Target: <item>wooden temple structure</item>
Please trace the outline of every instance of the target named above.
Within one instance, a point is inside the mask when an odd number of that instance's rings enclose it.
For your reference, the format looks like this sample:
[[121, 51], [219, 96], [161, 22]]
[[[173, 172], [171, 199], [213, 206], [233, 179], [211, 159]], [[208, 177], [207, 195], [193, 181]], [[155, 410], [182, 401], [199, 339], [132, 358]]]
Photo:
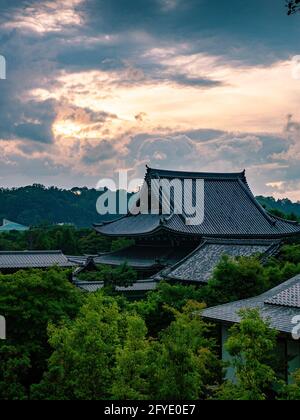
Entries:
[[[198, 179], [204, 180], [204, 222], [198, 225], [188, 225], [184, 214], [177, 214], [174, 210], [176, 206], [176, 200], [181, 199], [174, 195], [171, 198], [170, 214], [145, 214], [139, 213], [135, 215], [129, 213], [125, 216], [111, 222], [94, 225], [95, 230], [100, 234], [113, 238], [125, 237], [135, 240], [135, 245], [121, 251], [98, 256], [94, 258], [94, 263], [116, 266], [126, 263], [138, 271], [140, 280], [152, 282], [166, 279], [188, 283], [205, 284], [209, 279], [214, 269], [224, 254], [234, 257], [243, 256], [249, 256], [258, 254], [264, 259], [274, 255], [278, 250], [282, 241], [286, 241], [300, 234], [300, 227], [299, 223], [283, 220], [268, 213], [257, 201], [250, 188], [247, 181], [245, 171], [238, 173], [201, 173], [172, 171], [148, 168], [144, 179], [148, 186], [155, 180], [180, 180], [184, 191], [185, 185], [184, 180], [190, 180], [189, 186], [192, 190], [192, 195], [196, 190], [195, 186]], [[159, 199], [161, 203], [165, 199], [160, 192]]]

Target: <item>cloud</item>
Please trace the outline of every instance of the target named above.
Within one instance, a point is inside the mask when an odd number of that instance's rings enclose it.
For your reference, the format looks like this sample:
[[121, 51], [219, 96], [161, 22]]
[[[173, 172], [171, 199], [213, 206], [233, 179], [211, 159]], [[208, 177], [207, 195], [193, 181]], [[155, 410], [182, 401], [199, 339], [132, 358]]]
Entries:
[[4, 15], [9, 20], [3, 22], [3, 29], [24, 31], [27, 32], [34, 32], [42, 35], [48, 33], [65, 31], [68, 26], [74, 26], [82, 24], [83, 15], [78, 8], [84, 0], [65, 0], [53, 1], [42, 2], [32, 1], [28, 3], [22, 2], [24, 7], [17, 7]]
[[86, 164], [98, 164], [104, 161], [110, 160], [116, 156], [116, 151], [113, 146], [108, 140], [103, 140], [94, 144], [90, 142], [84, 145], [83, 148], [82, 162]]
[[[0, 115], [1, 181], [4, 185], [41, 180], [66, 185], [85, 183], [94, 184], [100, 176], [107, 176], [119, 168], [130, 170], [131, 174], [143, 176], [145, 163], [163, 167], [197, 170], [240, 170], [246, 168], [257, 193], [300, 195], [299, 176], [299, 111], [300, 83], [292, 78], [292, 57], [299, 54], [298, 40], [300, 35], [299, 20], [286, 17], [282, 0], [274, 0], [271, 7], [268, 1], [254, 0], [250, 2], [216, 0], [213, 6], [209, 0], [131, 0], [68, 0], [43, 2], [39, 0], [2, 0], [0, 24], [1, 53], [6, 57], [8, 79], [0, 82]], [[295, 115], [289, 119], [283, 131], [284, 117], [288, 112]]]

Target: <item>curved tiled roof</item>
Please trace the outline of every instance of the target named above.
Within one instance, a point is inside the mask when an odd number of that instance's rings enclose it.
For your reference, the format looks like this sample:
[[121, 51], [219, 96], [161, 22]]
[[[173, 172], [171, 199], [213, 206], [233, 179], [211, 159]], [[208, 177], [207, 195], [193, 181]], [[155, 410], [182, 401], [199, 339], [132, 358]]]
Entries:
[[[135, 283], [131, 286], [125, 287], [116, 287], [117, 292], [128, 292], [126, 293], [135, 292], [148, 292], [156, 289], [158, 283], [152, 280], [145, 280], [143, 281], [139, 281]], [[83, 291], [90, 293], [94, 293], [104, 288], [104, 283], [102, 282], [92, 282], [82, 281], [78, 281], [74, 283], [74, 285]]]
[[102, 234], [110, 236], [136, 236], [148, 234], [152, 234], [162, 226], [162, 217], [158, 215], [140, 215], [134, 216], [129, 215], [113, 222], [100, 225], [95, 225], [96, 231]]
[[203, 311], [202, 316], [210, 320], [228, 323], [236, 323], [240, 322], [240, 316], [238, 312], [242, 309], [258, 309], [263, 319], [270, 321], [271, 326], [279, 331], [291, 334], [294, 327], [293, 318], [300, 315], [300, 296], [299, 292], [300, 280], [300, 274], [273, 289], [257, 297], [239, 301], [206, 309]]
[[[258, 238], [278, 238], [300, 234], [300, 224], [277, 218], [269, 214], [256, 200], [249, 187], [246, 179], [245, 172], [235, 173], [200, 173], [169, 171], [148, 168], [145, 178], [147, 182], [152, 179], [188, 179], [194, 181], [189, 188], [191, 196], [196, 197], [196, 179], [204, 179], [204, 222], [198, 226], [187, 225], [185, 221], [185, 215], [180, 215], [172, 212], [168, 215], [149, 215], [141, 214], [137, 216], [130, 215], [108, 224], [94, 226], [98, 232], [109, 236], [132, 236], [151, 235], [160, 230], [165, 230], [175, 234], [212, 237]], [[176, 207], [176, 199], [175, 198], [172, 207]]]
[[263, 259], [272, 256], [278, 249], [280, 245], [280, 242], [275, 242], [259, 240], [228, 240], [212, 239], [210, 240], [206, 240], [192, 253], [169, 269], [165, 274], [167, 278], [174, 280], [202, 283], [207, 283], [211, 277], [215, 268], [221, 260], [222, 256], [226, 255], [233, 258], [242, 257], [248, 257], [256, 255], [261, 255]]
[[57, 266], [65, 268], [74, 266], [61, 251], [12, 251], [10, 252], [0, 252], [0, 269], [16, 269], [39, 268], [48, 268], [53, 266]]

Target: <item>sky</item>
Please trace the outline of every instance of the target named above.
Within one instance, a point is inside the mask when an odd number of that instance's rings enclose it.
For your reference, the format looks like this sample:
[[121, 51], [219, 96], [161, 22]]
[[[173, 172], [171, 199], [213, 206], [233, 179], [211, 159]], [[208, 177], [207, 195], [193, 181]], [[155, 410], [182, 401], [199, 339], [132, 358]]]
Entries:
[[0, 54], [6, 58], [7, 78], [0, 81], [0, 187], [9, 187], [38, 183], [63, 187], [95, 187], [99, 179], [111, 177], [119, 170], [128, 170], [129, 177], [143, 177], [146, 164], [153, 167], [193, 171], [229, 172], [246, 170], [249, 183], [255, 193], [300, 201], [300, 14], [287, 17], [284, 0], [56, 0], [50, 1], [28, 0], [0, 0]]

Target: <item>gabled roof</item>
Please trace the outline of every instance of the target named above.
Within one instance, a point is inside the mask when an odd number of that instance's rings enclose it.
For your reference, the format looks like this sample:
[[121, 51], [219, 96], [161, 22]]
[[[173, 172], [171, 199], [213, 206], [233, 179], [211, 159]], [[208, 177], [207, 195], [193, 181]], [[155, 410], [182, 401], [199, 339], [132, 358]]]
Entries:
[[267, 258], [275, 254], [278, 251], [280, 244], [279, 240], [274, 242], [265, 240], [240, 240], [218, 239], [205, 239], [201, 245], [192, 253], [169, 269], [165, 270], [162, 274], [166, 278], [174, 280], [201, 283], [207, 283], [211, 277], [215, 268], [221, 260], [222, 256], [226, 255], [233, 258], [240, 257], [249, 257], [257, 254], [263, 259]]
[[[178, 179], [182, 181], [186, 179], [192, 180], [192, 192], [195, 197], [196, 185], [196, 179], [204, 179], [204, 223], [195, 226], [187, 225], [183, 216], [172, 212], [168, 215], [149, 215], [139, 214], [135, 216], [130, 214], [113, 222], [94, 226], [96, 231], [106, 236], [150, 236], [161, 231], [165, 231], [175, 234], [189, 236], [209, 237], [254, 238], [281, 238], [300, 234], [300, 224], [280, 219], [269, 214], [257, 201], [249, 188], [244, 171], [239, 173], [201, 173], [170, 171], [148, 168], [145, 179], [148, 183], [153, 179]], [[173, 202], [176, 206], [176, 197]]]
[[0, 232], [20, 231], [25, 231], [29, 230], [29, 227], [13, 222], [10, 221], [6, 219], [3, 219], [3, 223], [1, 227], [0, 225]]
[[300, 274], [284, 283], [265, 293], [255, 298], [243, 300], [211, 308], [205, 309], [202, 314], [203, 317], [207, 319], [224, 323], [239, 323], [241, 319], [238, 313], [241, 309], [258, 309], [263, 319], [270, 321], [271, 326], [281, 332], [287, 333], [291, 334], [295, 325], [292, 322], [293, 318], [300, 315]]
[[63, 268], [72, 267], [74, 266], [61, 251], [16, 251], [9, 252], [5, 251], [6, 252], [0, 252], [0, 271], [3, 269], [17, 269], [40, 268], [49, 268], [53, 266], [58, 266]]

